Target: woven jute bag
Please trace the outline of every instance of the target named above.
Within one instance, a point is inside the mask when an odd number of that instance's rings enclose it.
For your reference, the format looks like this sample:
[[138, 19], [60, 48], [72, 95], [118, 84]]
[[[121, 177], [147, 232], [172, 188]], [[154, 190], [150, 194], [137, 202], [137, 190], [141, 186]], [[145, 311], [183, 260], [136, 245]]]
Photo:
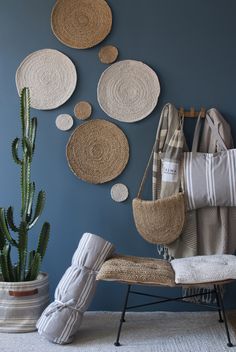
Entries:
[[142, 180], [140, 186], [137, 197], [132, 202], [134, 220], [137, 230], [144, 239], [151, 243], [165, 245], [167, 245], [173, 242], [179, 237], [182, 232], [185, 221], [185, 201], [184, 194], [182, 190], [182, 186], [183, 182], [182, 177], [182, 161], [180, 164], [181, 183], [180, 188], [181, 191], [176, 194], [163, 198], [155, 200], [145, 200], [141, 199], [141, 194], [154, 153], [155, 145], [154, 145]]
[[151, 201], [143, 200], [139, 198], [135, 198], [132, 203], [133, 207], [133, 214], [136, 227], [141, 236], [150, 243], [167, 245], [173, 242], [178, 238], [182, 231], [185, 219], [185, 215], [184, 196], [181, 191], [179, 194], [171, 196], [167, 198]]

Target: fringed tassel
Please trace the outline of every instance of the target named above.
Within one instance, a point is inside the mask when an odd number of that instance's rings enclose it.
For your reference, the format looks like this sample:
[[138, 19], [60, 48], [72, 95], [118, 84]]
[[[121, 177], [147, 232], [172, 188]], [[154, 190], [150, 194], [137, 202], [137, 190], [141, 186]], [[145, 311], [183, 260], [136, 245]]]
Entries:
[[216, 304], [216, 298], [214, 293], [213, 293], [209, 291], [213, 288], [209, 287], [207, 288], [201, 287], [197, 287], [195, 288], [189, 287], [187, 288], [183, 288], [182, 291], [183, 296], [187, 296], [195, 294], [202, 294], [202, 296], [199, 296], [186, 298], [183, 300], [197, 304]]
[[175, 259], [171, 256], [170, 255], [168, 249], [168, 247], [161, 245], [157, 245], [157, 249], [158, 255], [163, 257], [163, 259], [169, 261], [169, 262], [173, 259]]

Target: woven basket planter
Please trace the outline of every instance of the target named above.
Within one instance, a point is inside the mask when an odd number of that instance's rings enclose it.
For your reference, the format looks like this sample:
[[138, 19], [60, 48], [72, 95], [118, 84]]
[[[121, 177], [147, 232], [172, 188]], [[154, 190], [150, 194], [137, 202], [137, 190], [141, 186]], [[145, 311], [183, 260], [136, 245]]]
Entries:
[[36, 331], [36, 323], [45, 308], [49, 302], [49, 294], [48, 275], [45, 273], [40, 273], [37, 279], [38, 280], [22, 282], [0, 282], [0, 332], [12, 333]]

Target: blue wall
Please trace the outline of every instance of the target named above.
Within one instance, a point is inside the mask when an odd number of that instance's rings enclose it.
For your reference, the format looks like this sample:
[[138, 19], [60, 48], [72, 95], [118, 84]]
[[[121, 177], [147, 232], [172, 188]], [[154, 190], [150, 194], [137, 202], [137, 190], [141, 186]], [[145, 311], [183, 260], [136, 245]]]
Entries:
[[[47, 204], [42, 218], [49, 220], [52, 226], [51, 238], [43, 269], [49, 272], [52, 292], [64, 271], [69, 266], [71, 258], [83, 232], [87, 231], [98, 234], [114, 243], [120, 253], [147, 256], [156, 256], [156, 247], [148, 244], [137, 234], [133, 222], [131, 208], [131, 200], [136, 194], [139, 182], [154, 140], [155, 131], [162, 106], [169, 101], [179, 106], [200, 108], [201, 106], [218, 108], [231, 124], [236, 140], [236, 47], [235, 43], [236, 31], [236, 2], [232, 0], [118, 0], [109, 0], [113, 13], [113, 30], [103, 43], [89, 50], [81, 50], [71, 49], [61, 44], [52, 34], [50, 26], [50, 15], [54, 0], [0, 0], [0, 127], [0, 161], [1, 169], [0, 202], [1, 206], [14, 205], [18, 211], [20, 198], [19, 187], [19, 169], [12, 161], [10, 153], [10, 143], [14, 137], [20, 135], [19, 103], [14, 80], [15, 72], [21, 61], [31, 52], [44, 48], [52, 48], [60, 50], [72, 59], [78, 70], [79, 81], [75, 93], [67, 103], [56, 110], [48, 111], [32, 111], [38, 117], [39, 125], [35, 158], [33, 165], [33, 174], [37, 187], [44, 188], [47, 193]], [[101, 111], [96, 99], [96, 87], [99, 78], [106, 66], [100, 63], [97, 56], [99, 48], [104, 44], [115, 44], [119, 49], [119, 59], [135, 59], [144, 61], [158, 73], [161, 85], [161, 96], [156, 110], [147, 118], [140, 122], [133, 124], [117, 123], [127, 135], [130, 143], [130, 160], [128, 166], [121, 176], [112, 182], [99, 186], [88, 184], [76, 178], [68, 168], [65, 153], [65, 147], [71, 132], [62, 132], [55, 128], [55, 118], [60, 113], [73, 113], [73, 107], [78, 100], [90, 100], [94, 109], [93, 118], [104, 118], [113, 121]], [[116, 284], [100, 283], [91, 309], [120, 309], [121, 298], [124, 288]], [[118, 181], [123, 182], [130, 188], [130, 199], [122, 204], [114, 203], [110, 197], [110, 187]], [[189, 141], [192, 135], [194, 121], [187, 121], [185, 127]], [[233, 292], [228, 298], [228, 304], [233, 305]], [[39, 230], [38, 226], [32, 233], [33, 238]], [[179, 309], [179, 306], [165, 307]], [[79, 121], [74, 122], [79, 126]]]

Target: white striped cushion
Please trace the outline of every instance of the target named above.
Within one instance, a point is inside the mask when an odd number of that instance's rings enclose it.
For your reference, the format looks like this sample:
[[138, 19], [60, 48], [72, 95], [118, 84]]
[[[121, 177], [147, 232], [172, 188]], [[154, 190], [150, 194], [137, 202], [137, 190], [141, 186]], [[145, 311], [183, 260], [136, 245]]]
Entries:
[[230, 150], [224, 151], [213, 154], [207, 153], [190, 152], [184, 153], [184, 189], [187, 202], [187, 206], [189, 210], [212, 206], [236, 206], [236, 149], [232, 149]]

